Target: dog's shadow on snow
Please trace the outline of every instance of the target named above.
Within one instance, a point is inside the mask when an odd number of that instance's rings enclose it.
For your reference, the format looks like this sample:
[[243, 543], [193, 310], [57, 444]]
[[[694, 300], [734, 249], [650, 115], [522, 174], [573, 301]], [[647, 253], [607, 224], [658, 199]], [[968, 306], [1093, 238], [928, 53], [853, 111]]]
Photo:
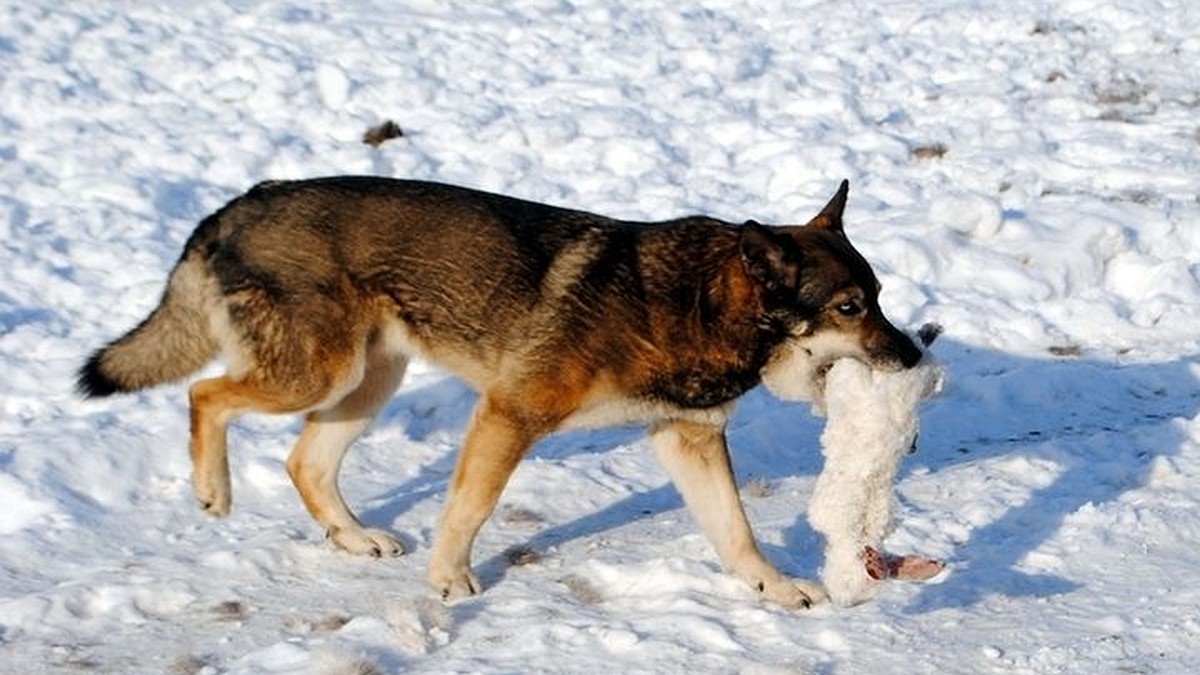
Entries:
[[[1070, 348], [1066, 355], [1024, 358], [948, 341], [935, 345], [934, 352], [950, 366], [949, 385], [922, 413], [921, 451], [904, 465], [903, 475], [921, 467], [935, 482], [945, 473], [945, 492], [977, 490], [974, 500], [983, 506], [982, 512], [1019, 501], [988, 522], [972, 526], [952, 553], [950, 573], [942, 583], [925, 585], [906, 609], [912, 613], [973, 605], [986, 596], [1044, 597], [1066, 593], [1088, 585], [1088, 579], [1071, 579], [1045, 571], [1030, 571], [1026, 558], [1061, 531], [1069, 517], [1119, 500], [1127, 491], [1149, 485], [1175, 471], [1173, 459], [1188, 440], [1182, 420], [1190, 420], [1200, 413], [1200, 371], [1195, 370], [1196, 356], [1170, 362], [1140, 363], [1130, 359], [1094, 358]], [[988, 468], [977, 473], [984, 481], [955, 486], [956, 475], [965, 463], [1001, 463], [1003, 471], [1018, 473], [1032, 486], [1025, 498], [988, 495]]]
[[[1049, 573], [1023, 570], [1022, 562], [1060, 530], [1067, 518], [1084, 508], [1116, 501], [1127, 491], [1149, 483], [1155, 463], [1170, 462], [1187, 438], [1177, 419], [1192, 419], [1200, 410], [1200, 381], [1190, 359], [1164, 363], [1138, 363], [1076, 355], [1027, 358], [969, 346], [944, 336], [932, 350], [950, 369], [946, 390], [922, 409], [920, 451], [904, 461], [898, 481], [918, 471], [935, 481], [945, 472], [948, 495], [959, 489], [957, 471], [972, 463], [981, 465], [977, 497], [981, 513], [999, 513], [992, 520], [967, 527], [955, 521], [960, 540], [953, 540], [949, 571], [941, 582], [925, 585], [905, 610], [916, 613], [973, 605], [985, 596], [1044, 597], [1070, 592], [1088, 583]], [[744, 397], [729, 427], [731, 453], [740, 484], [756, 478], [768, 487], [790, 477], [818, 475], [822, 464], [818, 440], [824, 421], [811, 415], [808, 404], [780, 402], [759, 388]], [[475, 397], [464, 385], [446, 379], [433, 386], [405, 391], [393, 403], [378, 424], [405, 424], [409, 435], [419, 441], [439, 431], [458, 431], [468, 422]], [[671, 484], [634, 494], [570, 522], [551, 524], [533, 535], [525, 546], [537, 552], [684, 507]], [[755, 518], [754, 499], [742, 491], [760, 538], [781, 543], [763, 545], [764, 553], [788, 575], [813, 578], [823, 561], [821, 537], [810, 528], [804, 508], [773, 538]], [[443, 490], [455, 459], [450, 453], [383, 496], [383, 505], [362, 514], [367, 522], [387, 525], [429, 495]], [[638, 428], [556, 434], [534, 447], [533, 455], [556, 460], [580, 453], [605, 452], [637, 441], [643, 434]], [[1043, 475], [1026, 477], [1033, 488], [1022, 497], [987, 495], [987, 463], [1011, 459]], [[475, 568], [486, 586], [500, 581], [509, 565], [503, 554], [479, 561]], [[925, 514], [937, 524], [938, 514]]]

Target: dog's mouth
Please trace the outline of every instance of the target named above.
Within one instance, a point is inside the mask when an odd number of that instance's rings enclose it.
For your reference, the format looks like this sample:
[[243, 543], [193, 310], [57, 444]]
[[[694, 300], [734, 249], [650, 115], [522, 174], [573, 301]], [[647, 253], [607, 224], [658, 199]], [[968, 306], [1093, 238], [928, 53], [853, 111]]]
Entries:
[[834, 361], [830, 360], [814, 368], [811, 374], [811, 390], [815, 392], [820, 392], [819, 396], [819, 400], [823, 400], [826, 386], [827, 376], [832, 369]]
[[871, 355], [870, 363], [873, 367], [892, 372], [913, 368], [925, 358], [925, 349], [931, 345], [943, 331], [943, 327], [935, 323], [926, 323], [917, 330], [915, 338], [898, 330], [887, 348]]
[[[872, 368], [886, 372], [896, 372], [913, 368], [925, 359], [925, 350], [943, 333], [943, 327], [935, 323], [926, 323], [919, 328], [913, 336], [895, 329], [893, 337], [885, 347], [869, 353], [859, 359]], [[826, 375], [837, 358], [831, 358], [816, 365], [813, 369], [814, 383], [823, 384]]]

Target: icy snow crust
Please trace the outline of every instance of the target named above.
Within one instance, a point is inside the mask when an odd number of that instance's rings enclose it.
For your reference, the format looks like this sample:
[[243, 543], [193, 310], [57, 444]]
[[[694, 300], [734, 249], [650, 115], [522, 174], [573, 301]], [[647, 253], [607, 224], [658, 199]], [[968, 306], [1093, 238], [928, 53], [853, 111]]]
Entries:
[[[499, 672], [1192, 673], [1200, 653], [1200, 368], [1200, 69], [1200, 10], [1194, 2], [1071, 0], [710, 3], [707, 10], [672, 1], [380, 2], [71, 3], [25, 0], [0, 9], [0, 672], [243, 673]], [[420, 366], [344, 467], [343, 489], [369, 524], [398, 532], [414, 553], [384, 562], [350, 557], [327, 547], [288, 483], [282, 463], [297, 431], [293, 419], [250, 418], [233, 430], [234, 513], [220, 522], [203, 516], [189, 494], [184, 387], [85, 404], [72, 395], [72, 373], [88, 352], [138, 322], [157, 301], [165, 275], [197, 220], [261, 179], [364, 173], [455, 182], [628, 218], [663, 218], [695, 212], [774, 223], [805, 221], [846, 177], [852, 182], [846, 229], [882, 278], [886, 311], [903, 327], [936, 320], [948, 329], [935, 348], [951, 373], [945, 391], [922, 410], [922, 446], [897, 475], [897, 527], [886, 546], [949, 560], [935, 584], [888, 583], [870, 603], [792, 613], [761, 603], [739, 582], [724, 575], [637, 430], [573, 433], [544, 441], [520, 469], [475, 550], [485, 594], [449, 608], [430, 598], [423, 581], [431, 534], [473, 394], [440, 372]], [[820, 420], [757, 389], [741, 405], [730, 429], [735, 464], [766, 554], [788, 573], [813, 579], [822, 565], [822, 542], [804, 516], [820, 466]], [[374, 149], [359, 142], [363, 131], [393, 117], [407, 134]]]

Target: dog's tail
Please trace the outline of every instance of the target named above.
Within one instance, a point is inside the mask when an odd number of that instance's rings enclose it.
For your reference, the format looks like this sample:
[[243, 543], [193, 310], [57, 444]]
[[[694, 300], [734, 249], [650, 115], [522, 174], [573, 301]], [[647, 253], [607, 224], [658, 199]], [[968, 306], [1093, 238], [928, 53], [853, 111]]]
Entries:
[[214, 280], [197, 246], [193, 246], [199, 237], [193, 236], [183, 256], [172, 272], [158, 307], [135, 328], [94, 353], [78, 372], [77, 389], [85, 398], [101, 397], [138, 390], [178, 380], [199, 370], [214, 358], [218, 351], [218, 344], [211, 331], [208, 316], [215, 298]]

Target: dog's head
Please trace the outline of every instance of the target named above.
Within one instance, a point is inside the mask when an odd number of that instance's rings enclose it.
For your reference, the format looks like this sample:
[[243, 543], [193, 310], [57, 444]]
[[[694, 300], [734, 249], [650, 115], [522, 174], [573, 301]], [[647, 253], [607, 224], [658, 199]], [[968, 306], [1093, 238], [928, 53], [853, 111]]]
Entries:
[[766, 227], [750, 221], [741, 230], [740, 253], [745, 272], [757, 288], [767, 320], [786, 331], [787, 337], [775, 350], [762, 374], [765, 385], [782, 398], [811, 398], [813, 381], [837, 358], [855, 358], [879, 369], [894, 370], [913, 367], [923, 354], [911, 339], [888, 322], [879, 305], [880, 284], [868, 263], [850, 243], [843, 230], [842, 218], [848, 191], [848, 182], [844, 180], [836, 194], [817, 216], [801, 227]]

